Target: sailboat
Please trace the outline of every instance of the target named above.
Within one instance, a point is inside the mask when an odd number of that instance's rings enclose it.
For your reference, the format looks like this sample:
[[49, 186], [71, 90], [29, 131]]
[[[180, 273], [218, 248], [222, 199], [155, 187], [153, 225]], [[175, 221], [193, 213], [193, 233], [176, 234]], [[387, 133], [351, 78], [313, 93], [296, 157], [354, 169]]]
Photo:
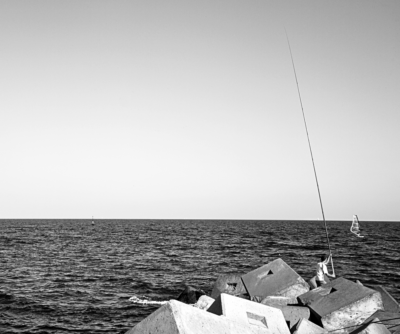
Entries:
[[92, 220], [91, 224], [94, 225], [95, 225], [93, 216], [92, 215]]
[[360, 234], [360, 230], [359, 223], [357, 215], [353, 215], [352, 225], [351, 226], [350, 231], [358, 237], [362, 238], [365, 237]]

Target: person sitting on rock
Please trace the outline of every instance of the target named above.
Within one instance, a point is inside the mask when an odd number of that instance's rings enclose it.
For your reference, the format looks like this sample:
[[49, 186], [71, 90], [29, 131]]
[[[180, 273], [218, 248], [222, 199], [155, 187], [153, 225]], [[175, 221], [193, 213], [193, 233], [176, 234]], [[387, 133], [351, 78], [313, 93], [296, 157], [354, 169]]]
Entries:
[[326, 264], [327, 265], [331, 259], [331, 255], [330, 253], [328, 257], [324, 254], [325, 255], [321, 255], [321, 260], [322, 261], [317, 264], [316, 273], [316, 283], [318, 287], [322, 285], [327, 283], [325, 280], [325, 274], [329, 277], [335, 278], [335, 276], [334, 272], [331, 274], [329, 274]]

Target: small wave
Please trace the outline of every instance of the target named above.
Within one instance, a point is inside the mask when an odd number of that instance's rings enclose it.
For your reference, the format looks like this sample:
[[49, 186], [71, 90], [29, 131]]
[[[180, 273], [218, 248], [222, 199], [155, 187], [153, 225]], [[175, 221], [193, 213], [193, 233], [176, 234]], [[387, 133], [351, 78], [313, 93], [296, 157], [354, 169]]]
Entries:
[[143, 297], [145, 298], [140, 298], [136, 296], [133, 296], [128, 300], [136, 304], [145, 305], [163, 305], [167, 303], [169, 302], [167, 301], [155, 301], [148, 299], [144, 296]]

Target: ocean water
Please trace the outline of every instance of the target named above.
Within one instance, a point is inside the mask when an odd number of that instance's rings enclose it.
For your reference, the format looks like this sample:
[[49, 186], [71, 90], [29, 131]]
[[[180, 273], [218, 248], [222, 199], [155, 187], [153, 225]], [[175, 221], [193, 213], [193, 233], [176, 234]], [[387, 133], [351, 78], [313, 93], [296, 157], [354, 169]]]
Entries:
[[[154, 305], [136, 305], [128, 299], [133, 296], [156, 301], [175, 299], [187, 284], [202, 289], [209, 295], [215, 281], [220, 274], [243, 274], [277, 258], [281, 258], [306, 280], [314, 276], [314, 269], [321, 253], [328, 253], [324, 224], [320, 221], [276, 221], [166, 220], [97, 220], [93, 226], [90, 220], [0, 220], [0, 333], [124, 333], [159, 307]], [[400, 223], [390, 222], [361, 222], [365, 238], [357, 238], [348, 231], [352, 222], [338, 222], [328, 221], [328, 229], [336, 274], [351, 280], [359, 280], [364, 284], [382, 284], [396, 300], [400, 302]]]

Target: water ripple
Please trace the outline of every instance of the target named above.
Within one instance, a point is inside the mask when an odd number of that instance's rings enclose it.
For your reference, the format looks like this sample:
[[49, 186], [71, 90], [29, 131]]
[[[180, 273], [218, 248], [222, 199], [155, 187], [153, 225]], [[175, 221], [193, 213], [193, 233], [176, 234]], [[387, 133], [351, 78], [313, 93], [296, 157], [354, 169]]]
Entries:
[[[1, 220], [0, 247], [2, 275], [0, 279], [0, 327], [4, 333], [123, 333], [156, 309], [154, 305], [136, 305], [128, 300], [133, 296], [140, 296], [158, 301], [176, 298], [187, 283], [210, 293], [214, 282], [220, 274], [243, 274], [279, 257], [306, 279], [311, 277], [320, 254], [327, 251], [325, 232], [321, 222], [289, 221], [237, 221], [109, 220], [97, 221], [93, 227], [88, 220]], [[400, 301], [399, 240], [400, 224], [384, 222], [367, 222], [362, 225], [368, 233], [365, 239], [354, 238], [349, 232], [350, 222], [329, 222], [329, 231], [336, 272], [339, 276], [369, 284], [382, 284], [396, 299]]]

